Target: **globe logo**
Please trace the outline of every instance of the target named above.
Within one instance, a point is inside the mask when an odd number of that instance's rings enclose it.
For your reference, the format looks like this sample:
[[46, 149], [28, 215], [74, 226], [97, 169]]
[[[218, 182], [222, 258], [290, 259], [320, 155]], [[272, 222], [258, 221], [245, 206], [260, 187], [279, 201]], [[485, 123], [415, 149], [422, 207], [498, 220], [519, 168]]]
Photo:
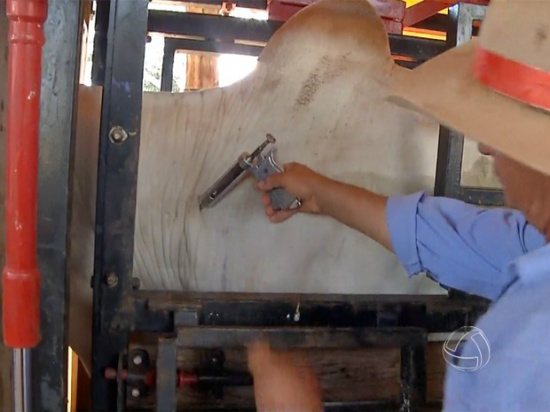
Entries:
[[[452, 367], [458, 370], [463, 371], [470, 372], [479, 370], [486, 366], [490, 358], [490, 347], [489, 342], [482, 330], [474, 326], [464, 326], [452, 332], [443, 345], [442, 350], [443, 356], [446, 362]], [[469, 352], [466, 357], [463, 353], [464, 347], [469, 342]]]

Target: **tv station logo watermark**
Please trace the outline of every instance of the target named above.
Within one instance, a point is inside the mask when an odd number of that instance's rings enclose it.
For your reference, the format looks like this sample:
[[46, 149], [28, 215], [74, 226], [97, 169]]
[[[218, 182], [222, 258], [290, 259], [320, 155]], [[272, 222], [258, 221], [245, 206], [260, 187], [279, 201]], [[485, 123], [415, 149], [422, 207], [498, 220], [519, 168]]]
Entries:
[[[474, 326], [464, 326], [452, 332], [443, 345], [442, 350], [443, 356], [446, 362], [452, 367], [458, 370], [468, 372], [473, 372], [481, 369], [487, 365], [490, 359], [491, 353], [489, 341], [481, 329]], [[468, 343], [468, 353], [464, 354], [464, 348]]]

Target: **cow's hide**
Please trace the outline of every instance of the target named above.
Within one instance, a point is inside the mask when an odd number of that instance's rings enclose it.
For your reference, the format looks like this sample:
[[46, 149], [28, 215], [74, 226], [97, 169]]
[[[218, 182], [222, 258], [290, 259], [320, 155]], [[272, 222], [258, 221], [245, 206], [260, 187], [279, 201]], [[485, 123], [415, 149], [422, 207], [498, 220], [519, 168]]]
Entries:
[[[283, 26], [268, 43], [254, 72], [243, 80], [228, 87], [184, 94], [145, 93], [143, 97], [135, 238], [134, 269], [144, 288], [199, 291], [291, 292], [318, 293], [441, 293], [439, 286], [422, 276], [409, 280], [395, 256], [365, 236], [328, 218], [299, 214], [283, 224], [273, 225], [266, 219], [259, 195], [249, 178], [214, 208], [199, 211], [198, 198], [244, 151], [252, 151], [270, 133], [276, 136], [279, 162], [297, 161], [338, 180], [356, 184], [383, 194], [404, 193], [433, 189], [439, 124], [418, 114], [396, 106], [385, 100], [388, 84], [397, 68], [390, 58], [387, 38], [379, 19], [365, 0], [336, 1], [322, 0], [302, 11]], [[89, 355], [89, 343], [91, 292], [89, 279], [93, 269], [93, 232], [101, 89], [81, 87], [80, 91], [72, 227], [72, 299], [71, 314], [72, 344], [86, 360]], [[492, 175], [469, 173], [477, 183], [494, 184]]]

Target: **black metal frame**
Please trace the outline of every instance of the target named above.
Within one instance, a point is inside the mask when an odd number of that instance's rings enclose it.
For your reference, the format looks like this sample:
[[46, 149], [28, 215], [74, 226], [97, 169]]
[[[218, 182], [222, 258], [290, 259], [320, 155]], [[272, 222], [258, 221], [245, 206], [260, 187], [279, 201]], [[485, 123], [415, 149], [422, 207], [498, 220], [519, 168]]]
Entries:
[[[418, 327], [422, 334], [433, 332], [450, 332], [462, 326], [473, 324], [486, 308], [486, 302], [472, 297], [465, 299], [451, 299], [447, 297], [413, 296], [388, 297], [372, 296], [299, 296], [212, 294], [173, 294], [170, 299], [157, 299], [160, 293], [132, 291], [132, 274], [135, 207], [141, 116], [141, 101], [144, 55], [147, 30], [203, 36], [205, 40], [199, 42], [186, 39], [170, 39], [166, 45], [162, 89], [171, 90], [171, 67], [175, 51], [179, 49], [258, 53], [259, 49], [235, 44], [236, 39], [267, 41], [280, 24], [275, 22], [245, 22], [229, 18], [189, 14], [176, 16], [165, 12], [147, 12], [147, 0], [110, 0], [108, 35], [96, 38], [94, 82], [104, 86], [98, 180], [96, 223], [96, 244], [93, 286], [94, 292], [92, 410], [124, 410], [127, 404], [129, 387], [122, 380], [120, 371], [128, 367], [129, 331], [152, 332], [160, 336], [158, 366], [174, 367], [174, 352], [179, 348], [213, 346], [223, 336], [228, 345], [241, 344], [268, 326], [274, 328], [273, 336], [285, 345], [293, 347], [308, 334], [316, 334], [328, 346], [345, 342], [354, 346], [370, 343], [361, 339], [361, 331], [370, 328], [371, 336], [382, 334], [402, 346], [404, 396], [400, 404], [391, 407], [405, 409], [422, 407], [425, 399], [425, 342], [400, 341], [405, 331]], [[442, 138], [439, 151], [436, 190], [444, 183], [445, 195], [459, 197], [467, 192], [453, 193], [457, 170], [456, 157], [462, 158], [460, 138], [453, 138], [447, 150]], [[392, 51], [415, 57], [417, 64], [443, 51], [452, 44], [390, 35]], [[159, 390], [157, 408], [175, 409], [173, 381], [173, 370], [161, 370], [158, 377]], [[297, 299], [301, 305], [301, 320], [290, 329], [287, 314], [293, 312]], [[117, 381], [105, 380], [105, 369], [111, 367], [119, 370]], [[330, 405], [333, 410], [349, 408], [353, 405]], [[97, 29], [104, 30], [106, 25], [98, 20]], [[482, 195], [471, 200], [488, 200]], [[208, 313], [218, 313], [219, 317], [208, 317]], [[376, 404], [369, 407], [376, 409], [382, 405]]]
[[[264, 46], [243, 44], [245, 42], [266, 43], [284, 22], [277, 21], [253, 21], [237, 18], [191, 13], [183, 13], [160, 11], [153, 11], [149, 13], [148, 30], [154, 32], [159, 32], [165, 34], [165, 44], [161, 80], [161, 91], [172, 91], [174, 55], [178, 51], [226, 53], [255, 56], [259, 56]], [[412, 61], [398, 60], [398, 64], [412, 68], [448, 49], [448, 45], [442, 41], [389, 34], [390, 48], [393, 54], [413, 59]], [[191, 36], [195, 38], [183, 38], [174, 36]], [[202, 36], [202, 40], [195, 39]]]
[[[151, 331], [158, 337], [157, 359], [147, 361], [156, 366], [157, 375], [156, 404], [157, 410], [172, 410], [176, 392], [174, 373], [178, 351], [186, 348], [220, 350], [242, 347], [260, 335], [266, 336], [275, 348], [294, 348], [353, 349], [373, 347], [401, 348], [401, 375], [402, 397], [399, 403], [389, 401], [329, 404], [327, 410], [349, 410], [353, 408], [364, 411], [375, 410], [419, 410], [426, 406], [426, 334], [451, 332], [465, 325], [472, 325], [486, 310], [488, 302], [480, 298], [472, 298], [467, 301], [451, 300], [444, 296], [356, 295], [312, 295], [159, 292], [135, 291], [133, 329], [142, 332]], [[123, 364], [129, 370], [127, 385], [128, 405], [130, 409], [143, 410], [142, 403], [151, 403], [152, 393], [147, 394], [139, 377], [139, 371], [131, 362], [136, 352], [145, 353], [147, 348], [140, 347], [139, 342], [133, 343]], [[226, 403], [213, 400], [203, 407], [212, 410], [225, 410]], [[299, 303], [299, 319], [295, 317]], [[139, 394], [130, 396], [136, 388]], [[155, 320], [150, 314], [156, 314]]]
[[121, 305], [132, 292], [132, 276], [135, 210], [141, 119], [143, 67], [147, 29], [148, 0], [111, 0], [106, 52], [101, 120], [96, 211], [95, 252], [93, 292], [92, 387], [93, 410], [122, 410], [124, 405], [124, 395], [102, 378], [103, 369], [109, 365], [117, 365], [127, 346], [128, 332], [130, 328], [126, 318], [132, 315]]
[[[38, 411], [66, 411], [66, 388], [68, 341], [68, 308], [69, 284], [67, 263], [66, 259], [69, 253], [68, 235], [70, 228], [70, 194], [72, 190], [72, 158], [74, 133], [76, 124], [78, 78], [80, 65], [79, 52], [81, 39], [82, 3], [71, 0], [48, 0], [48, 17], [44, 27], [46, 41], [43, 48], [41, 94], [38, 187], [37, 255], [41, 278], [41, 340], [38, 346], [32, 350], [31, 374], [32, 382], [32, 409]], [[54, 105], [48, 103], [55, 101]]]
[[[501, 190], [472, 187], [465, 187], [461, 185], [461, 178], [463, 155], [464, 135], [457, 131], [441, 125], [440, 130], [436, 176], [434, 191], [435, 195], [450, 197], [460, 199], [470, 203], [489, 206], [499, 206], [503, 204], [503, 194]], [[448, 48], [457, 46], [469, 41], [473, 34], [473, 24], [476, 20], [480, 21], [484, 19], [486, 6], [459, 3], [449, 8], [449, 17], [451, 24], [447, 37]]]
[[97, 85], [102, 85], [105, 77], [107, 45], [107, 36], [109, 25], [110, 8], [111, 0], [97, 0], [96, 5], [95, 28], [94, 45], [94, 49], [92, 58], [93, 62], [91, 76], [92, 84]]
[[254, 45], [238, 44], [226, 42], [220, 42], [213, 40], [202, 40], [186, 39], [174, 37], [165, 37], [165, 41], [161, 77], [161, 91], [173, 91], [173, 70], [175, 53], [179, 51], [197, 51], [217, 53], [224, 53], [254, 56], [259, 56], [264, 47]]

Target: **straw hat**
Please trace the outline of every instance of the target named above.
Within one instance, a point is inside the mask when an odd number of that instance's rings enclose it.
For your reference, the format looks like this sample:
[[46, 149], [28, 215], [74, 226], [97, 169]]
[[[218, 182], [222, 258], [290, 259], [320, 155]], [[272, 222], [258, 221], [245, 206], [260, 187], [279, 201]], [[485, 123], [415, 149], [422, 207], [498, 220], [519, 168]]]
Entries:
[[466, 136], [486, 144], [504, 154], [546, 174], [550, 175], [550, 0], [492, 0], [481, 28], [479, 37], [464, 45], [456, 47], [430, 60], [406, 74], [400, 71], [396, 76], [392, 88], [392, 94], [438, 119], [442, 123], [463, 132]]

